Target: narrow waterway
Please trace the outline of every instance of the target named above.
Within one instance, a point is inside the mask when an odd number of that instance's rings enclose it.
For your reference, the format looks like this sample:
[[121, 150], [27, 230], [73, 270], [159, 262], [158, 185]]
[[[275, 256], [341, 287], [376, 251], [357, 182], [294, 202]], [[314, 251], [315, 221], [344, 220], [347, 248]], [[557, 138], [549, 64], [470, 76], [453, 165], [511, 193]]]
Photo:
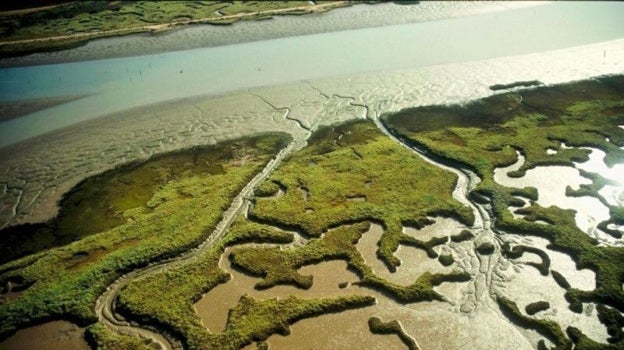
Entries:
[[147, 339], [160, 348], [164, 350], [182, 349], [182, 344], [180, 340], [176, 339], [170, 334], [163, 335], [148, 328], [132, 325], [115, 311], [116, 300], [123, 287], [136, 279], [182, 265], [190, 263], [204, 252], [208, 250], [219, 240], [223, 237], [237, 216], [250, 204], [246, 199], [251, 197], [255, 188], [266, 179], [269, 175], [280, 163], [286, 157], [292, 152], [305, 146], [306, 140], [300, 138], [294, 140], [277, 154], [275, 158], [270, 161], [261, 172], [254, 177], [233, 200], [229, 208], [223, 213], [223, 217], [209, 237], [196, 248], [174, 258], [152, 264], [147, 267], [133, 271], [121, 277], [108, 287], [105, 293], [98, 298], [95, 307], [95, 311], [99, 321], [112, 331], [122, 334]]
[[473, 225], [470, 229], [475, 236], [474, 243], [475, 247], [488, 242], [497, 248], [491, 255], [483, 255], [477, 254], [473, 251], [469, 253], [477, 264], [470, 262], [462, 267], [472, 275], [472, 293], [465, 294], [460, 307], [461, 312], [472, 312], [479, 307], [493, 308], [495, 304], [491, 297], [494, 293], [491, 289], [493, 272], [498, 261], [501, 257], [499, 241], [491, 225], [491, 218], [489, 212], [484, 206], [469, 199], [469, 193], [482, 180], [473, 172], [464, 168], [458, 168], [451, 164], [445, 164], [429, 155], [426, 151], [412, 144], [408, 144], [400, 137], [394, 134], [378, 116], [374, 121], [379, 129], [390, 138], [407, 148], [427, 162], [437, 167], [454, 173], [457, 177], [457, 183], [452, 195], [456, 200], [472, 209], [475, 219]]

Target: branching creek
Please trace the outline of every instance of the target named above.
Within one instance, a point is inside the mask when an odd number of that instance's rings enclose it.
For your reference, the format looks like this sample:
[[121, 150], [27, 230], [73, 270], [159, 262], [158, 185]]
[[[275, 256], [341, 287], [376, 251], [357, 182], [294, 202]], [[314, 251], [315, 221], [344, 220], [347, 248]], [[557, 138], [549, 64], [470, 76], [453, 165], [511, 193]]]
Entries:
[[[290, 107], [276, 107], [263, 97], [250, 91], [249, 93], [259, 98], [275, 110], [285, 112], [284, 118], [295, 123], [303, 132], [293, 136], [294, 140], [277, 154], [243, 189], [234, 199], [211, 235], [197, 247], [177, 257], [154, 263], [146, 267], [125, 274], [108, 287], [96, 302], [95, 311], [99, 321], [112, 331], [117, 333], [149, 340], [164, 350], [184, 349], [182, 341], [164, 329], [151, 325], [140, 325], [134, 320], [130, 321], [116, 312], [116, 300], [122, 289], [132, 281], [150, 274], [156, 273], [190, 263], [204, 252], [208, 250], [223, 237], [238, 215], [244, 215], [251, 209], [249, 199], [253, 194], [254, 189], [263, 182], [280, 163], [284, 159], [292, 153], [304, 147], [313, 130], [298, 119], [289, 117]], [[476, 174], [469, 170], [447, 161], [435, 158], [422, 149], [394, 134], [381, 118], [364, 104], [358, 104], [353, 97], [335, 96], [341, 98], [349, 98], [351, 105], [364, 108], [368, 119], [372, 120], [383, 133], [432, 165], [457, 174], [457, 181], [452, 197], [472, 210], [475, 218], [471, 231], [476, 235], [475, 244], [488, 242], [500, 248], [500, 242], [491, 226], [491, 217], [486, 207], [471, 200], [468, 194], [481, 180]], [[470, 267], [472, 277], [470, 289], [475, 292], [464, 296], [460, 308], [461, 312], [469, 313], [479, 306], [490, 308], [506, 322], [509, 322], [492, 303], [490, 286], [495, 265], [500, 257], [500, 249], [496, 249], [492, 255], [476, 255], [479, 265]], [[317, 89], [312, 87], [327, 98], [328, 96]]]
[[[134, 322], [131, 323], [115, 311], [117, 297], [123, 288], [134, 280], [150, 274], [156, 273], [192, 262], [203, 252], [210, 249], [212, 245], [223, 237], [237, 216], [244, 211], [248, 204], [248, 200], [252, 195], [255, 188], [264, 181], [286, 156], [305, 146], [306, 142], [305, 138], [296, 138], [276, 155], [265, 167], [262, 171], [255, 176], [234, 199], [228, 209], [223, 213], [223, 217], [209, 237], [197, 247], [177, 257], [154, 263], [144, 268], [138, 269], [124, 275], [111, 284], [104, 293], [98, 299], [95, 306], [95, 312], [98, 320], [111, 330], [121, 334], [148, 339], [162, 349], [166, 350], [183, 349], [182, 342], [169, 333], [162, 329], [147, 325], [139, 326]], [[285, 118], [288, 119], [289, 108], [285, 108]], [[309, 131], [304, 128], [309, 136]], [[276, 108], [271, 106], [277, 110], [283, 110]]]

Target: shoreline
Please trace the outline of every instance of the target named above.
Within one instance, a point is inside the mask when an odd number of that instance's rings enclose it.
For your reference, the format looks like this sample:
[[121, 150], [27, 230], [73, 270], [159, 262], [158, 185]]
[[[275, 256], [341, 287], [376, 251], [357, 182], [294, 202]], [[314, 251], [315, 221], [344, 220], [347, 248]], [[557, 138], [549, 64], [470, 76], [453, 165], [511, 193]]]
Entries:
[[[297, 15], [326, 12], [330, 10], [353, 5], [353, 1], [334, 1], [326, 3], [310, 5], [249, 12], [242, 12], [230, 15], [222, 15], [214, 17], [208, 17], [197, 19], [189, 19], [131, 27], [83, 32], [61, 35], [16, 40], [0, 41], [0, 52], [8, 57], [18, 57], [34, 53], [64, 50], [75, 45], [82, 46], [93, 40], [136, 34], [151, 33], [165, 33], [176, 28], [197, 24], [228, 25], [241, 20], [260, 20], [270, 18], [277, 15]], [[22, 47], [35, 44], [32, 49]], [[43, 46], [36, 46], [37, 42]]]
[[[621, 29], [605, 26], [591, 37], [581, 36], [594, 21], [586, 13], [611, 13], [623, 7], [619, 4], [608, 3], [590, 7], [573, 3], [558, 3], [540, 7], [539, 11], [529, 8], [442, 20], [427, 20], [421, 22], [281, 38], [230, 45], [113, 59], [0, 70], [2, 78], [0, 85], [5, 100], [10, 100], [90, 93], [90, 97], [7, 122], [0, 129], [0, 146], [10, 144], [54, 129], [140, 105], [198, 95], [214, 95], [252, 88], [333, 77], [417, 68], [457, 62], [465, 62], [573, 47], [621, 38], [624, 33]], [[307, 25], [330, 24], [345, 17], [351, 18], [347, 26], [367, 18], [365, 14], [378, 14], [377, 7], [354, 7], [320, 16], [273, 20], [224, 28], [210, 28], [212, 35], [228, 33], [235, 39], [258, 39], [256, 32], [269, 36], [279, 30], [289, 28], [294, 32]], [[570, 31], [563, 40], [558, 32], [536, 40], [532, 32], [517, 31], [517, 25], [533, 19], [536, 25], [533, 31], [551, 31], [554, 20], [562, 11], [579, 22], [579, 27]], [[154, 48], [147, 40], [165, 45], [175, 38], [184, 45], [189, 44], [184, 38], [207, 28], [191, 28], [171, 34], [156, 38], [142, 37], [147, 43], [138, 50]], [[412, 18], [425, 18], [422, 9], [433, 11], [439, 5], [435, 2], [430, 8], [386, 6], [387, 11], [416, 11]], [[602, 57], [591, 57], [601, 63], [614, 62], [614, 53], [610, 49], [601, 51]], [[133, 46], [134, 39], [127, 42], [115, 41], [110, 50]], [[509, 35], [483, 36], [496, 26]], [[442, 43], [456, 43], [456, 33], [462, 33], [464, 40], [450, 46]], [[106, 49], [91, 51], [100, 57], [102, 52], [115, 53]], [[103, 41], [88, 47], [92, 49], [105, 45]], [[611, 22], [611, 16], [602, 19], [606, 23]], [[61, 59], [69, 56], [49, 56]], [[361, 57], [354, 60], [346, 57]]]

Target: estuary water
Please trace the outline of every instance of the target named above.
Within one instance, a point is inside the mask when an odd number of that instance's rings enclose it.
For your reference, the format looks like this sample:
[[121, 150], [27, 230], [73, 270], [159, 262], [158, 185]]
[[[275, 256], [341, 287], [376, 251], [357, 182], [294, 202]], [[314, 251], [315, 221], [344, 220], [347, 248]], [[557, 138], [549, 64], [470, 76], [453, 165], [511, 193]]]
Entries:
[[[200, 95], [218, 95], [254, 87], [280, 84], [318, 78], [421, 67], [449, 63], [470, 61], [571, 47], [624, 38], [624, 24], [620, 19], [624, 11], [624, 3], [557, 2], [528, 7], [439, 20], [330, 32], [139, 56], [45, 65], [0, 69], [0, 101], [9, 101], [71, 95], [89, 95], [81, 99], [0, 123], [0, 147], [83, 121], [142, 105]], [[253, 27], [256, 23], [240, 23]]]

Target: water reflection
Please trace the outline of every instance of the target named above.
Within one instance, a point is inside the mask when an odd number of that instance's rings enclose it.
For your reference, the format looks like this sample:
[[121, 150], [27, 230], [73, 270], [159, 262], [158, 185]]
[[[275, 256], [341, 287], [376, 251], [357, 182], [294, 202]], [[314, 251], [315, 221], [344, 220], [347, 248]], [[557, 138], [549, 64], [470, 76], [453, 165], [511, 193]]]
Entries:
[[613, 167], [609, 167], [605, 164], [604, 160], [606, 153], [600, 149], [584, 147], [584, 149], [588, 149], [592, 152], [589, 155], [589, 160], [585, 162], [576, 164], [576, 168], [590, 172], [597, 173], [604, 177], [617, 183], [619, 188], [624, 188], [624, 163], [615, 164]]
[[[526, 159], [518, 151], [518, 162], [507, 167], [495, 169], [494, 180], [503, 186], [520, 188], [529, 187], [535, 187], [538, 192], [538, 199], [536, 203], [544, 207], [555, 206], [565, 209], [571, 209], [576, 211], [575, 220], [578, 228], [602, 242], [609, 244], [617, 244], [615, 240], [597, 228], [598, 224], [610, 218], [609, 208], [604, 205], [599, 199], [587, 196], [577, 197], [566, 197], [566, 190], [568, 186], [574, 190], [578, 190], [582, 184], [592, 184], [591, 180], [581, 176], [579, 169], [600, 174], [606, 178], [618, 181], [624, 177], [624, 164], [619, 164], [609, 169], [603, 161], [605, 154], [602, 150], [591, 149], [590, 159], [582, 163], [576, 163], [577, 168], [562, 166], [547, 166], [537, 167], [526, 172], [525, 176], [518, 178], [512, 178], [508, 176], [508, 172], [519, 169]], [[602, 190], [610, 195], [608, 203], [616, 203], [621, 206], [624, 188], [616, 186], [610, 186]], [[561, 148], [569, 148], [563, 144]], [[517, 208], [509, 208], [513, 212]]]

